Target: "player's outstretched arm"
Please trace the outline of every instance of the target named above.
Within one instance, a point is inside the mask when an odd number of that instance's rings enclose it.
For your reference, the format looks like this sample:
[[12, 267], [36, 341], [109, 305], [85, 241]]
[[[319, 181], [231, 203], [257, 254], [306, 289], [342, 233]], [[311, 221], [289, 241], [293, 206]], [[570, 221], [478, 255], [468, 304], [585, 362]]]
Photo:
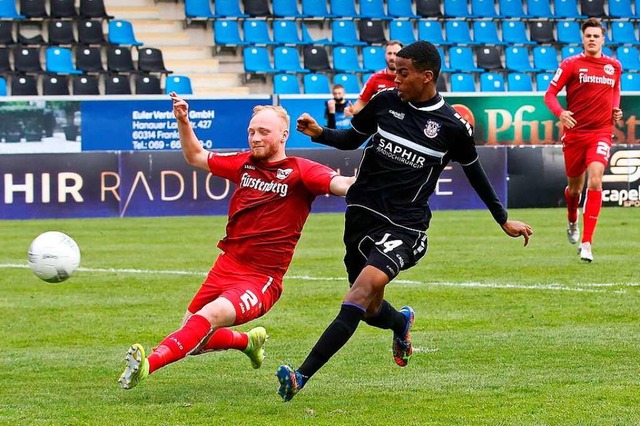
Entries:
[[296, 130], [304, 134], [313, 138], [317, 138], [322, 134], [324, 129], [317, 122], [314, 118], [307, 113], [303, 113], [296, 121]]
[[339, 196], [345, 196], [347, 192], [351, 185], [355, 182], [356, 178], [355, 176], [349, 176], [349, 177], [338, 175], [331, 180], [330, 185], [330, 190], [331, 194]]
[[531, 226], [523, 222], [511, 220], [507, 220], [504, 224], [500, 225], [506, 234], [512, 237], [516, 238], [523, 235], [524, 241], [524, 246], [527, 246], [529, 241], [530, 236], [534, 233]]
[[187, 163], [193, 166], [204, 170], [209, 171], [208, 158], [209, 153], [202, 146], [199, 140], [195, 134], [191, 126], [188, 115], [188, 111], [189, 107], [186, 101], [178, 96], [175, 92], [171, 92], [170, 97], [173, 103], [173, 111], [177, 120], [181, 146]]

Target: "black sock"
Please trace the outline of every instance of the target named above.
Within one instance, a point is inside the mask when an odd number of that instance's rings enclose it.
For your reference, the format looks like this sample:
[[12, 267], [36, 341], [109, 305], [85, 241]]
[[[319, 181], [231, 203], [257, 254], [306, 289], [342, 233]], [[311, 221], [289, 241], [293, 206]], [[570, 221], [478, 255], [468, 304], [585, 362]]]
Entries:
[[365, 322], [371, 326], [383, 329], [392, 329], [394, 333], [399, 335], [403, 333], [406, 326], [406, 317], [398, 311], [387, 301], [383, 299], [380, 310], [376, 314], [370, 318], [365, 318]]
[[359, 322], [363, 319], [364, 313], [364, 309], [356, 305], [342, 304], [341, 309], [334, 321], [328, 326], [311, 351], [303, 363], [297, 370], [300, 373], [308, 379], [312, 376], [339, 350], [344, 346], [357, 329]]

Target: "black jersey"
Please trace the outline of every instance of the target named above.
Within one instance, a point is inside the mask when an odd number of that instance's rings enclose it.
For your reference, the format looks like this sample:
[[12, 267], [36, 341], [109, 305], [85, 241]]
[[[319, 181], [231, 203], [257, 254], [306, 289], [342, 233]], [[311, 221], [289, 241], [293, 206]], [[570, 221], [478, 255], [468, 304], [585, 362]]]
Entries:
[[431, 215], [428, 199], [434, 191], [441, 172], [451, 160], [467, 165], [479, 160], [475, 146], [472, 126], [465, 120], [438, 94], [430, 101], [419, 103], [403, 102], [398, 95], [398, 90], [394, 88], [381, 90], [371, 100], [352, 120], [352, 126], [358, 133], [372, 135], [364, 150], [356, 181], [348, 191], [346, 198], [348, 207], [361, 207], [384, 217], [397, 225], [422, 231], [428, 228]]

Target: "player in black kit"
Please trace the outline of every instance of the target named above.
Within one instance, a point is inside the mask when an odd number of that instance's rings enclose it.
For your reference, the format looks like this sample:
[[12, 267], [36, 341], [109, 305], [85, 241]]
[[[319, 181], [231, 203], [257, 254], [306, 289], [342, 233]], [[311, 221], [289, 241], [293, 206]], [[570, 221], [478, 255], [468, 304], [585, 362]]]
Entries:
[[397, 311], [384, 298], [384, 287], [403, 270], [414, 266], [427, 252], [427, 230], [431, 217], [428, 201], [445, 166], [452, 160], [460, 163], [468, 180], [506, 234], [512, 237], [523, 236], [525, 247], [532, 233], [531, 227], [523, 222], [508, 220], [507, 212], [496, 195], [479, 161], [474, 142], [472, 127], [437, 93], [436, 84], [441, 65], [439, 53], [434, 45], [425, 41], [419, 41], [405, 47], [396, 54], [396, 88], [381, 90], [352, 120], [352, 129], [336, 130], [321, 127], [307, 114], [302, 114], [297, 123], [297, 129], [317, 142], [344, 150], [356, 149], [372, 135], [364, 150], [356, 181], [346, 194], [347, 208], [345, 222], [344, 241], [346, 248], [345, 262], [351, 286], [344, 299], [339, 313], [320, 338], [302, 365], [296, 370], [286, 365], [280, 366], [276, 374], [280, 383], [279, 394], [286, 401], [290, 401], [305, 384], [351, 337], [362, 320], [372, 326], [393, 331], [393, 357], [398, 366], [406, 366], [412, 353], [410, 330], [414, 317], [413, 308], [406, 306]]

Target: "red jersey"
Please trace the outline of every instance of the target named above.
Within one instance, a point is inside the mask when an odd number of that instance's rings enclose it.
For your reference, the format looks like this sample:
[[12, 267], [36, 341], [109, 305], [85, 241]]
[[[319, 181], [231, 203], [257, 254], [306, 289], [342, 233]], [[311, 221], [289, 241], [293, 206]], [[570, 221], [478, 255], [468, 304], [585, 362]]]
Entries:
[[382, 89], [387, 88], [396, 88], [395, 78], [395, 74], [391, 73], [388, 73], [386, 68], [376, 72], [368, 79], [361, 92], [358, 99], [368, 103], [372, 96]]
[[266, 270], [277, 276], [282, 276], [288, 268], [305, 222], [310, 212], [312, 202], [317, 195], [329, 193], [330, 180], [338, 174], [329, 167], [303, 158], [289, 157], [278, 162], [266, 163], [253, 159], [249, 152], [226, 154], [209, 153], [208, 164], [212, 174], [225, 178], [237, 185], [231, 198], [225, 237], [218, 243], [218, 247], [240, 264], [263, 271]]
[[571, 132], [596, 132], [600, 131], [611, 132], [613, 127], [613, 108], [619, 107], [620, 99], [620, 79], [622, 68], [619, 61], [603, 54], [600, 58], [593, 58], [582, 53], [565, 59], [561, 64], [550, 84], [544, 98], [546, 104], [555, 116], [559, 116], [563, 109], [557, 98], [558, 92], [566, 86], [566, 109], [574, 113], [573, 117], [577, 123], [574, 128], [564, 130]]

